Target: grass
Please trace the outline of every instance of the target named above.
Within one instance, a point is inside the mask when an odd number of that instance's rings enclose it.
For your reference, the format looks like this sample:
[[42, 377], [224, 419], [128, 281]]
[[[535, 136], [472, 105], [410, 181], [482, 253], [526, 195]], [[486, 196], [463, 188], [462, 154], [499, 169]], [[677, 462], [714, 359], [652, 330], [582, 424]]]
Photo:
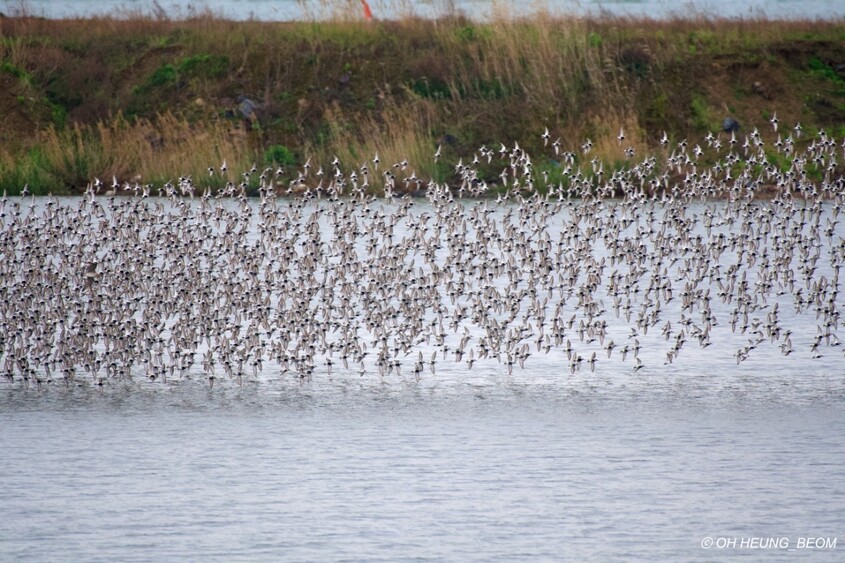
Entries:
[[[292, 23], [226, 21], [209, 11], [193, 11], [177, 19], [163, 12], [60, 21], [27, 16], [0, 18], [0, 113], [6, 117], [0, 133], [0, 184], [11, 191], [22, 182], [44, 183], [53, 191], [80, 189], [95, 177], [143, 178], [144, 183], [204, 172], [210, 164], [227, 158], [231, 167], [270, 160], [301, 164], [309, 156], [327, 167], [334, 157], [359, 164], [378, 152], [384, 162], [410, 160], [417, 174], [448, 181], [448, 170], [432, 161], [433, 152], [440, 143], [451, 158], [471, 158], [480, 146], [517, 141], [533, 154], [544, 153], [540, 134], [546, 126], [567, 150], [576, 150], [587, 137], [594, 141], [593, 155], [611, 164], [625, 160], [616, 138], [621, 127], [639, 155], [654, 150], [664, 129], [672, 139], [699, 139], [729, 113], [749, 129], [766, 125], [761, 112], [776, 110], [784, 123], [801, 121], [805, 127], [835, 130], [845, 118], [841, 100], [843, 78], [829, 61], [845, 60], [845, 22], [684, 19], [658, 21], [612, 18], [588, 19], [539, 14], [518, 19], [505, 12], [484, 22], [467, 19], [443, 4], [444, 17], [432, 20], [415, 17], [410, 3], [391, 9], [406, 16], [390, 21], [363, 21], [359, 1], [308, 3], [316, 20]], [[259, 104], [258, 121], [246, 132], [237, 110], [239, 94]], [[775, 84], [763, 96], [751, 87], [758, 81]], [[380, 4], [369, 2], [376, 14]]]

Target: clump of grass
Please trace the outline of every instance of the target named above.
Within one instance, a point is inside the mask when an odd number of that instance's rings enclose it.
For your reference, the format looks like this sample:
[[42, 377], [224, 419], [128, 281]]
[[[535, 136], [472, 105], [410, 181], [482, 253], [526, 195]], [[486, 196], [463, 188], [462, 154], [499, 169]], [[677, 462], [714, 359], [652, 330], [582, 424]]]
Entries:
[[7, 152], [0, 152], [0, 193], [13, 195], [20, 193], [26, 185], [33, 195], [45, 195], [53, 192], [62, 193], [62, 186], [55, 185], [40, 149], [33, 148], [22, 155], [13, 156]]
[[264, 154], [264, 162], [268, 165], [291, 166], [296, 164], [297, 160], [293, 152], [287, 146], [275, 144], [268, 147]]
[[612, 105], [617, 91], [612, 68], [609, 73], [605, 42], [595, 42], [595, 34], [583, 20], [557, 20], [539, 18], [535, 20], [495, 20], [487, 24], [478, 24], [468, 40], [465, 34], [442, 32], [438, 38], [445, 53], [462, 51], [462, 56], [444, 58], [453, 61], [449, 74], [452, 78], [453, 91], [458, 97], [488, 99], [492, 84], [496, 99], [510, 96], [520, 99], [523, 110], [561, 120], [571, 119], [582, 104], [583, 96], [588, 93], [594, 100], [603, 100], [606, 105]]
[[29, 83], [30, 79], [29, 75], [25, 71], [11, 63], [12, 62], [4, 61], [0, 65], [0, 72], [2, 72], [19, 79], [25, 83]]

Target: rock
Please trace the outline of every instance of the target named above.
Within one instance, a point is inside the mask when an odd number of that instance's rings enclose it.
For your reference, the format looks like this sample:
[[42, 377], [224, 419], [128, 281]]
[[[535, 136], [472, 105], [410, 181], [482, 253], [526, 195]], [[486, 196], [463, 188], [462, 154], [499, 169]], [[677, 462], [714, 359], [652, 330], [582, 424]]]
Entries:
[[258, 117], [256, 112], [259, 108], [259, 104], [244, 95], [239, 95], [236, 101], [238, 102], [237, 111], [244, 121], [244, 125], [248, 132], [250, 130], [256, 125], [258, 125]]
[[238, 102], [237, 110], [244, 119], [255, 120], [256, 111], [259, 107], [258, 103], [243, 95], [239, 95], [236, 101]]
[[738, 121], [731, 117], [726, 117], [723, 122], [723, 126], [722, 128], [724, 132], [730, 133], [738, 131], [740, 129], [740, 125]]

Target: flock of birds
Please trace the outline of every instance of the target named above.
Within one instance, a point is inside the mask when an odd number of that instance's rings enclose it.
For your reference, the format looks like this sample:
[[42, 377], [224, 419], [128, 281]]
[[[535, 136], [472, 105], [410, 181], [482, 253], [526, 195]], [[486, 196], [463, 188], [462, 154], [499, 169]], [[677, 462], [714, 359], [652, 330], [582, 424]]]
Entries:
[[[161, 187], [161, 198], [140, 186], [123, 197], [105, 193], [99, 180], [81, 197], [72, 199], [3, 197], [0, 206], [0, 368], [6, 379], [40, 387], [53, 382], [102, 386], [118, 380], [142, 377], [161, 382], [198, 377], [242, 383], [259, 378], [265, 369], [302, 378], [342, 371], [421, 378], [448, 362], [471, 368], [482, 361], [508, 373], [530, 365], [533, 355], [551, 355], [564, 375], [604, 369], [640, 371], [644, 345], [663, 346], [663, 364], [676, 362], [685, 347], [707, 347], [723, 333], [733, 335], [737, 365], [765, 345], [785, 356], [794, 352], [793, 336], [811, 358], [839, 345], [839, 273], [845, 259], [845, 244], [839, 219], [845, 196], [845, 181], [836, 170], [844, 146], [823, 132], [797, 149], [800, 128], [769, 146], [756, 129], [741, 142], [735, 135], [707, 135], [702, 147], [662, 140], [664, 157], [653, 156], [609, 174], [590, 155], [591, 141], [568, 153], [544, 131], [542, 141], [561, 163], [556, 179], [536, 170], [529, 154], [518, 146], [480, 149], [469, 164], [457, 163], [453, 185], [420, 180], [406, 162], [381, 165], [377, 156], [349, 171], [336, 158], [326, 174], [307, 163], [279, 188], [283, 170], [250, 170], [215, 194], [187, 177]], [[813, 334], [796, 334], [790, 322], [799, 316], [815, 317]], [[250, 176], [260, 175], [257, 199], [245, 195]], [[383, 196], [371, 192], [370, 175], [383, 176]], [[789, 166], [774, 166], [766, 150], [780, 152]], [[210, 168], [210, 174], [228, 174], [225, 164]]]

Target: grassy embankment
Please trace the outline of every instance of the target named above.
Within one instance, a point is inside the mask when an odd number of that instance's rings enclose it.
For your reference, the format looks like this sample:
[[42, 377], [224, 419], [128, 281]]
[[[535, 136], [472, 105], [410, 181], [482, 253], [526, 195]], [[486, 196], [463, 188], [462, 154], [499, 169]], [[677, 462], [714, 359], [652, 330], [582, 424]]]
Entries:
[[[554, 173], [557, 165], [550, 147], [544, 148], [540, 134], [546, 126], [565, 150], [575, 151], [587, 137], [594, 141], [594, 153], [611, 167], [624, 165], [624, 156], [616, 138], [621, 127], [639, 157], [659, 152], [658, 141], [664, 129], [675, 142], [685, 138], [697, 142], [729, 115], [738, 119], [746, 133], [758, 126], [768, 138], [775, 138], [767, 119], [776, 110], [782, 124], [803, 123], [806, 139], [821, 127], [839, 137], [845, 136], [845, 22], [781, 22], [763, 21], [568, 19], [539, 15], [524, 19], [504, 18], [482, 23], [456, 17], [435, 20], [357, 21], [353, 18], [297, 23], [232, 22], [203, 13], [184, 20], [150, 17], [54, 21], [30, 17], [0, 18], [0, 189], [14, 194], [26, 183], [37, 192], [67, 193], [81, 189], [95, 177], [159, 184], [187, 174], [219, 186], [223, 178], [208, 179], [207, 168], [227, 160], [231, 178], [254, 165], [301, 165], [307, 157], [327, 167], [335, 154], [349, 170], [378, 153], [385, 165], [408, 159], [418, 176], [449, 182], [457, 158], [471, 159], [480, 146], [519, 143], [534, 157], [534, 167]], [[249, 131], [237, 113], [237, 96], [246, 95], [260, 104], [257, 125]], [[435, 164], [432, 157], [436, 146], [443, 144], [443, 159]]]

